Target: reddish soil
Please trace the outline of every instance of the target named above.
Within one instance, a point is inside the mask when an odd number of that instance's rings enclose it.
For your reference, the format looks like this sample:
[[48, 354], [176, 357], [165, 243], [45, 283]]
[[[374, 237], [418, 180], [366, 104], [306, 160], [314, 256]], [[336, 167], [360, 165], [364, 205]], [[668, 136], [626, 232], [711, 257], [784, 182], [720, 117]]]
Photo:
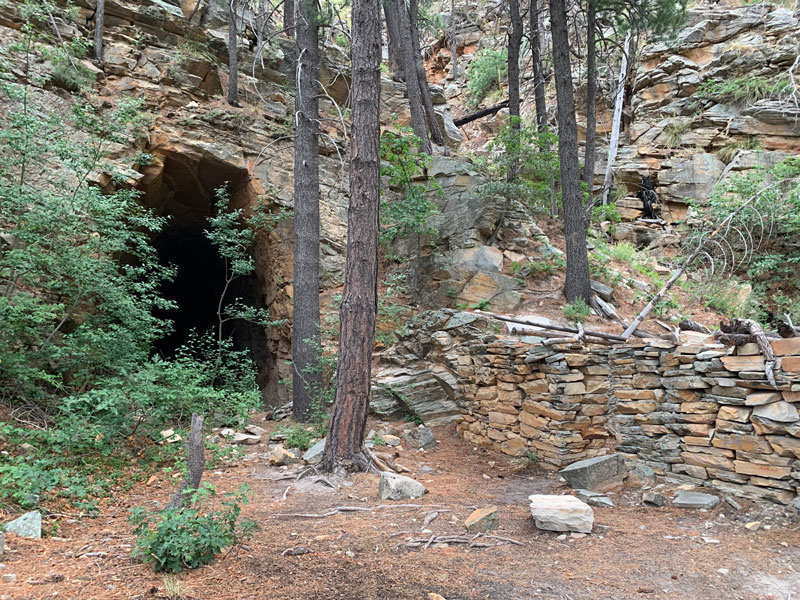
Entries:
[[[243, 513], [261, 526], [254, 538], [205, 567], [179, 574], [183, 598], [216, 600], [251, 599], [289, 600], [428, 599], [431, 592], [448, 599], [627, 599], [631, 598], [789, 600], [800, 591], [800, 526], [781, 509], [749, 505], [737, 512], [723, 501], [712, 512], [644, 507], [637, 502], [642, 490], [629, 487], [613, 495], [617, 508], [595, 508], [595, 531], [590, 537], [557, 539], [558, 534], [535, 529], [525, 500], [529, 494], [564, 491], [556, 475], [533, 468], [518, 472], [508, 457], [471, 447], [448, 426], [435, 430], [441, 444], [432, 451], [400, 450], [400, 460], [431, 492], [413, 503], [422, 505], [346, 513], [320, 518], [280, 516], [285, 513], [322, 513], [339, 506], [378, 507], [376, 475], [356, 474], [333, 490], [311, 478], [273, 481], [288, 471], [266, 465], [266, 445], [253, 446], [251, 455], [225, 468], [207, 472], [206, 478], [224, 492], [248, 482], [254, 497]], [[130, 559], [133, 537], [126, 517], [131, 506], [153, 507], [168, 500], [175, 480], [165, 475], [157, 481], [111, 501], [96, 519], [60, 519], [60, 537], [28, 540], [6, 535], [7, 550], [0, 573], [17, 575], [17, 583], [0, 583], [0, 599], [9, 600], [72, 598], [84, 600], [166, 598], [164, 577]], [[410, 550], [403, 545], [411, 538], [429, 538], [421, 531], [423, 518], [436, 509], [440, 514], [428, 527], [434, 535], [464, 535], [463, 519], [476, 507], [494, 504], [500, 508], [500, 528], [495, 533], [524, 543], [473, 549], [459, 544]], [[748, 531], [743, 524], [756, 518], [772, 524], [770, 530]], [[310, 551], [302, 556], [283, 555], [284, 551], [299, 546]], [[420, 471], [425, 464], [433, 469], [432, 474]]]

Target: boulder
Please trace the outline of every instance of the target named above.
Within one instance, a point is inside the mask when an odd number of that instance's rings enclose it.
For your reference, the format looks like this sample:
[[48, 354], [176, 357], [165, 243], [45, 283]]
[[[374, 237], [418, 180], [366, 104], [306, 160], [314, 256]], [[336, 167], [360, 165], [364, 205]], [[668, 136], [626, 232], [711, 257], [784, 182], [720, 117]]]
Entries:
[[591, 507], [574, 496], [564, 495], [529, 495], [530, 509], [536, 526], [540, 529], [551, 531], [573, 531], [581, 533], [591, 533], [594, 515]]
[[476, 509], [465, 521], [466, 528], [469, 533], [474, 533], [485, 532], [497, 528], [497, 524], [498, 510], [496, 506], [490, 506], [488, 507]]
[[679, 491], [673, 500], [673, 506], [681, 508], [704, 509], [711, 509], [719, 503], [719, 498], [713, 495], [701, 492], [687, 491]]
[[14, 533], [20, 537], [41, 539], [41, 513], [38, 511], [31, 511], [6, 524], [2, 529], [7, 533]]
[[433, 433], [430, 427], [420, 426], [403, 435], [403, 439], [409, 447], [416, 448], [429, 449], [435, 447], [437, 442]]
[[302, 458], [306, 463], [313, 464], [319, 462], [322, 458], [323, 453], [325, 448], [326, 439], [324, 438], [313, 445], [304, 453]]
[[412, 478], [388, 472], [383, 472], [380, 479], [378, 492], [380, 500], [402, 500], [418, 498], [428, 492], [427, 488]]
[[627, 470], [622, 455], [616, 454], [596, 457], [575, 462], [559, 472], [573, 489], [584, 489], [596, 491], [606, 490], [622, 484], [623, 480], [627, 475]]

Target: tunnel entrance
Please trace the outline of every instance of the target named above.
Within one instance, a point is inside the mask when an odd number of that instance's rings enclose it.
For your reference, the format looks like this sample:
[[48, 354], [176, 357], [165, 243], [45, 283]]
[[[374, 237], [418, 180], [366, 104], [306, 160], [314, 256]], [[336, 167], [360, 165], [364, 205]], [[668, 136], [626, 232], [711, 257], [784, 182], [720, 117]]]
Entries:
[[[154, 345], [154, 353], [167, 358], [173, 357], [177, 349], [188, 342], [193, 331], [202, 336], [211, 331], [216, 339], [218, 328], [218, 309], [224, 291], [223, 310], [237, 300], [246, 305], [261, 308], [265, 305], [256, 273], [235, 278], [225, 291], [226, 264], [204, 232], [210, 228], [208, 219], [214, 214], [215, 190], [226, 185], [231, 197], [231, 209], [247, 205], [248, 198], [242, 192], [247, 175], [246, 171], [218, 162], [185, 160], [185, 157], [167, 155], [143, 182], [146, 204], [158, 214], [168, 218], [168, 225], [152, 240], [160, 262], [177, 268], [173, 281], [164, 283], [160, 291], [162, 296], [176, 304], [176, 309], [161, 312], [158, 316], [174, 321], [173, 331]], [[222, 326], [223, 337], [232, 339], [235, 349], [248, 351], [256, 366], [258, 383], [263, 388], [272, 362], [264, 328], [242, 320], [229, 320]]]

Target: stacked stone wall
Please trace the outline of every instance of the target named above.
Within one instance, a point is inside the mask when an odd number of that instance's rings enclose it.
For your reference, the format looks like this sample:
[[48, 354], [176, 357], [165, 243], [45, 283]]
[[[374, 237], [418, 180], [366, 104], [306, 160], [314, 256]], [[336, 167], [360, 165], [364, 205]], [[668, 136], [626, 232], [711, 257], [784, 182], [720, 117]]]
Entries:
[[713, 343], [713, 338], [694, 337], [693, 341], [678, 344], [660, 339], [638, 340], [622, 345], [543, 345], [541, 338], [508, 338], [496, 335], [472, 336], [448, 347], [449, 360], [456, 358], [460, 391], [463, 395], [462, 416], [456, 428], [469, 441], [512, 455], [536, 454], [543, 466], [556, 469], [585, 458], [602, 454], [612, 449], [652, 466], [658, 472], [674, 480], [710, 487], [739, 497], [788, 503], [797, 496], [800, 482], [800, 338], [774, 342], [777, 390], [765, 379], [764, 360], [754, 343], [732, 349]]

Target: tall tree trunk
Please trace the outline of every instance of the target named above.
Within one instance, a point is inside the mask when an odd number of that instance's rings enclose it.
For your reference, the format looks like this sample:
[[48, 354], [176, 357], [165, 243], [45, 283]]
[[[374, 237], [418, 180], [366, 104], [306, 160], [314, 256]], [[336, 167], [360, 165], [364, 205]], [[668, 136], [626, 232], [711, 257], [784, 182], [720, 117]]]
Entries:
[[379, 0], [352, 0], [352, 37], [351, 54], [352, 86], [351, 91], [352, 119], [350, 177], [350, 202], [348, 212], [347, 258], [344, 289], [340, 313], [339, 357], [335, 397], [322, 465], [325, 470], [361, 468], [366, 469], [370, 463], [363, 446], [370, 394], [372, 357], [377, 307], [379, 204], [380, 200], [380, 151], [379, 147], [380, 125], [380, 85], [381, 29]]
[[421, 152], [431, 154], [431, 146], [427, 130], [420, 85], [418, 81], [418, 74], [411, 41], [411, 28], [409, 20], [409, 14], [405, 0], [394, 0], [396, 5], [399, 18], [401, 39], [403, 54], [404, 72], [413, 130], [415, 135], [419, 138], [419, 148]]
[[567, 267], [564, 293], [569, 303], [581, 297], [589, 304], [591, 298], [591, 293], [586, 242], [586, 229], [587, 223], [581, 199], [578, 157], [577, 128], [569, 52], [570, 54], [565, 0], [550, 0], [551, 27], [553, 42], [553, 61], [558, 110], [557, 115], [562, 198], [564, 213]]
[[511, 23], [508, 42], [508, 78], [509, 114], [512, 129], [515, 133], [516, 156], [514, 157], [507, 176], [509, 182], [515, 180], [519, 171], [519, 133], [521, 126], [520, 120], [521, 116], [520, 107], [520, 79], [519, 58], [523, 29], [519, 6], [519, 0], [508, 0]]
[[611, 137], [609, 143], [608, 155], [602, 191], [602, 205], [607, 203], [612, 181], [613, 165], [615, 161], [618, 148], [620, 135], [622, 114], [625, 92], [625, 85], [627, 78], [629, 57], [632, 51], [632, 37], [631, 32], [628, 32], [625, 42], [620, 68], [615, 104], [615, 108], [613, 117]]
[[95, 16], [95, 24], [93, 49], [94, 57], [98, 64], [102, 67], [104, 60], [104, 49], [103, 40], [104, 26], [105, 0], [97, 0]]
[[294, 233], [292, 357], [293, 379], [293, 416], [298, 421], [306, 421], [312, 414], [314, 396], [321, 388], [321, 374], [319, 370], [320, 324], [319, 294], [320, 252], [318, 105], [319, 44], [318, 13], [316, 0], [299, 0], [296, 40], [298, 63], [298, 88], [296, 94], [296, 129], [294, 150]]
[[397, 6], [395, 0], [381, 0], [384, 12], [386, 24], [388, 46], [389, 66], [395, 81], [402, 81], [405, 79], [404, 72], [404, 59], [402, 45], [402, 39], [400, 25], [400, 19]]
[[[543, 49], [542, 41], [544, 36], [541, 20], [541, 0], [530, 0], [529, 15], [529, 23], [531, 34], [531, 40], [534, 80], [534, 95], [537, 127], [540, 133], [547, 130], [547, 113], [545, 93], [545, 85], [542, 61]], [[554, 218], [557, 213], [557, 205], [555, 185], [555, 179], [552, 174], [548, 174], [548, 187], [550, 195], [550, 216]], [[544, 151], [549, 153], [549, 146], [545, 144]]]
[[418, 26], [418, 0], [409, 0], [409, 11], [410, 37], [413, 55], [417, 72], [417, 79], [426, 116], [430, 133], [430, 137], [433, 142], [441, 146], [444, 145], [444, 140], [436, 118], [436, 114], [433, 107], [432, 97], [428, 83], [420, 45], [420, 36]]
[[228, 44], [229, 84], [227, 98], [227, 104], [234, 106], [239, 106], [238, 99], [238, 39], [237, 22], [238, 4], [239, 0], [229, 0], [229, 21]]
[[284, 0], [284, 4], [283, 17], [284, 21], [283, 25], [285, 31], [289, 37], [295, 37], [296, 15], [296, 0]]
[[596, 0], [588, 0], [587, 23], [587, 93], [586, 116], [586, 128], [583, 179], [588, 193], [589, 204], [592, 204], [595, 161], [596, 115], [597, 74], [596, 67]]
[[451, 60], [451, 74], [454, 81], [458, 81], [458, 45], [456, 23], [455, 0], [451, 0], [450, 34]]

